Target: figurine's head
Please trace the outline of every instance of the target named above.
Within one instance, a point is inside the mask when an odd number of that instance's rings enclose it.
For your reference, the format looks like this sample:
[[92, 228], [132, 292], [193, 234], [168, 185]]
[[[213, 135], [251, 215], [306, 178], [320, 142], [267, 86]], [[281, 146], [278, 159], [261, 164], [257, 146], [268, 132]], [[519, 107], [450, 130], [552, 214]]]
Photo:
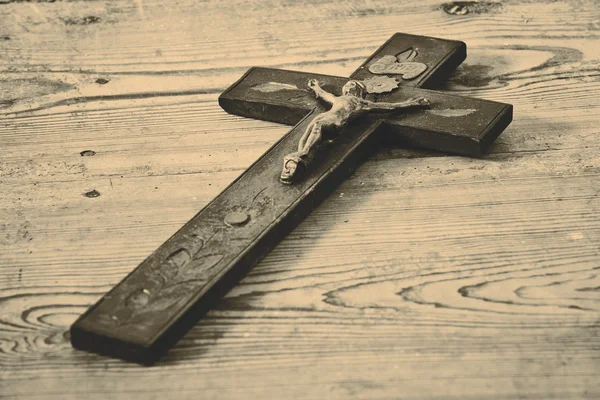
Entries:
[[342, 90], [342, 94], [346, 96], [353, 96], [361, 98], [364, 98], [366, 94], [366, 86], [361, 82], [354, 80], [350, 80], [343, 86]]

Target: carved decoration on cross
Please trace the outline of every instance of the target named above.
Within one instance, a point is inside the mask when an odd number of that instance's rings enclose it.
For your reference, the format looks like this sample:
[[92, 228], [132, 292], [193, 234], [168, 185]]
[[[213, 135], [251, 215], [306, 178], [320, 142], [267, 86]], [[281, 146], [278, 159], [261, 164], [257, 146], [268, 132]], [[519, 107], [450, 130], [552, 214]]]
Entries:
[[[146, 364], [151, 364], [174, 344], [254, 265], [263, 257], [350, 173], [362, 159], [369, 156], [383, 138], [400, 144], [471, 156], [479, 156], [512, 121], [512, 105], [458, 96], [431, 89], [447, 77], [466, 57], [466, 45], [462, 42], [398, 33], [376, 51], [350, 78], [352, 88], [348, 87], [348, 78], [266, 68], [252, 68], [219, 97], [219, 103], [228, 113], [287, 124], [296, 125], [228, 187], [78, 319], [71, 327], [71, 344], [77, 348]], [[292, 181], [295, 173], [282, 176], [281, 163], [288, 156], [296, 157], [303, 140], [307, 142], [320, 115], [327, 115], [323, 103], [314, 96], [328, 97], [335, 108], [334, 96], [355, 95], [363, 86], [369, 92], [365, 100], [370, 107], [390, 109], [396, 104], [413, 105], [399, 113], [369, 114], [344, 121], [332, 141], [316, 141], [308, 153], [311, 162], [301, 178], [288, 185], [282, 185], [280, 179]]]

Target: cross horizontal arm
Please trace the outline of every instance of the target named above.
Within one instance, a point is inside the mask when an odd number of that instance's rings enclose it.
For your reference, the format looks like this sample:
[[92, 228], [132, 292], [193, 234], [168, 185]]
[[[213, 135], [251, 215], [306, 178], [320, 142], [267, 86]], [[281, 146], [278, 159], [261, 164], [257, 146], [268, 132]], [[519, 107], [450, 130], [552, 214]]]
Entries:
[[371, 134], [380, 124], [366, 119], [353, 124], [336, 141], [335, 145], [322, 148], [304, 179], [296, 184], [289, 186], [280, 184], [281, 161], [285, 155], [296, 150], [297, 143], [314, 115], [310, 114], [277, 143], [225, 190], [73, 324], [71, 328], [71, 341], [74, 347], [150, 365], [174, 343], [251, 267], [266, 254], [341, 182], [362, 157], [368, 156], [375, 147], [377, 135]]
[[[512, 120], [512, 106], [508, 104], [459, 96], [433, 90], [401, 86], [391, 93], [378, 96], [377, 101], [390, 102], [403, 101], [412, 97], [425, 97], [432, 103], [428, 110], [411, 110], [396, 114], [392, 113], [376, 116], [371, 118], [385, 118], [387, 128], [383, 131], [387, 139], [406, 145], [464, 155], [480, 156], [485, 150]], [[341, 87], [349, 80], [345, 78], [294, 71], [264, 68], [252, 68], [239, 80], [220, 96], [219, 103], [228, 113], [254, 118], [289, 124], [295, 123], [315, 108], [321, 111], [328, 106], [317, 100], [313, 92], [305, 86], [310, 79], [318, 79], [324, 89], [337, 95], [341, 94]]]
[[[228, 112], [239, 115], [292, 125], [294, 125], [319, 104], [312, 93], [305, 90], [308, 79], [317, 77], [325, 86], [338, 88], [335, 94], [349, 79], [338, 77], [265, 68], [251, 68], [246, 74], [220, 96], [219, 103]], [[378, 75], [371, 72], [370, 68], [385, 56], [393, 56], [396, 62], [412, 62], [416, 60], [426, 68], [421, 73], [410, 79], [403, 79], [402, 87], [431, 87], [448, 76], [466, 57], [466, 46], [464, 42], [402, 33], [396, 33], [381, 46], [352, 74], [350, 79], [363, 80]], [[241, 98], [249, 101], [245, 104], [235, 104]], [[296, 94], [289, 92], [296, 90]]]

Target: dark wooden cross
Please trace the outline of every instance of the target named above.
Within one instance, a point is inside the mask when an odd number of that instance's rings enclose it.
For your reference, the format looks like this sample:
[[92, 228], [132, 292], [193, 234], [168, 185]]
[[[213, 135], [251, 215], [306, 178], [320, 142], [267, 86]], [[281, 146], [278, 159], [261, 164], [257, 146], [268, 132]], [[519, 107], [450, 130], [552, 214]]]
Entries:
[[466, 45], [462, 42], [396, 33], [350, 77], [365, 83], [370, 90], [372, 101], [395, 102], [418, 96], [426, 97], [431, 103], [430, 108], [363, 116], [346, 126], [331, 143], [320, 146], [304, 177], [291, 185], [284, 185], [279, 180], [283, 157], [296, 150], [300, 138], [313, 118], [325, 110], [323, 105], [306, 86], [309, 80], [316, 78], [326, 90], [338, 95], [348, 78], [254, 67], [220, 96], [219, 103], [229, 113], [287, 124], [296, 125], [220, 194], [77, 320], [71, 327], [71, 344], [77, 348], [150, 365], [191, 328], [221, 297], [325, 198], [364, 158], [369, 156], [383, 137], [402, 144], [470, 156], [479, 156], [512, 120], [512, 105], [458, 96], [426, 89], [434, 86], [448, 76], [466, 57]]

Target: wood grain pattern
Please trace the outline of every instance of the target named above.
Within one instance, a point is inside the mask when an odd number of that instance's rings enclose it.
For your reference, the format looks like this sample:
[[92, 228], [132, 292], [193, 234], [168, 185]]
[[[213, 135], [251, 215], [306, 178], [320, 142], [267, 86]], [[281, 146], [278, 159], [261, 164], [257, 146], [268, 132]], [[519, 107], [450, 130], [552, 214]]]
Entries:
[[[598, 8], [594, 1], [507, 1], [460, 10], [435, 1], [252, 2], [118, 1], [105, 2], [0, 1], [0, 394], [8, 398], [213, 398], [594, 399], [599, 397], [600, 220], [599, 79]], [[515, 104], [515, 120], [483, 159], [442, 156], [431, 152], [383, 147], [287, 238], [157, 365], [149, 369], [72, 350], [64, 334], [74, 319], [148, 255], [287, 131], [288, 127], [230, 116], [218, 108], [217, 95], [252, 65], [347, 76], [392, 33], [399, 31], [466, 41], [469, 57], [445, 88], [459, 94]], [[85, 149], [97, 152], [94, 156], [80, 156]], [[100, 197], [83, 196], [96, 189]]]

